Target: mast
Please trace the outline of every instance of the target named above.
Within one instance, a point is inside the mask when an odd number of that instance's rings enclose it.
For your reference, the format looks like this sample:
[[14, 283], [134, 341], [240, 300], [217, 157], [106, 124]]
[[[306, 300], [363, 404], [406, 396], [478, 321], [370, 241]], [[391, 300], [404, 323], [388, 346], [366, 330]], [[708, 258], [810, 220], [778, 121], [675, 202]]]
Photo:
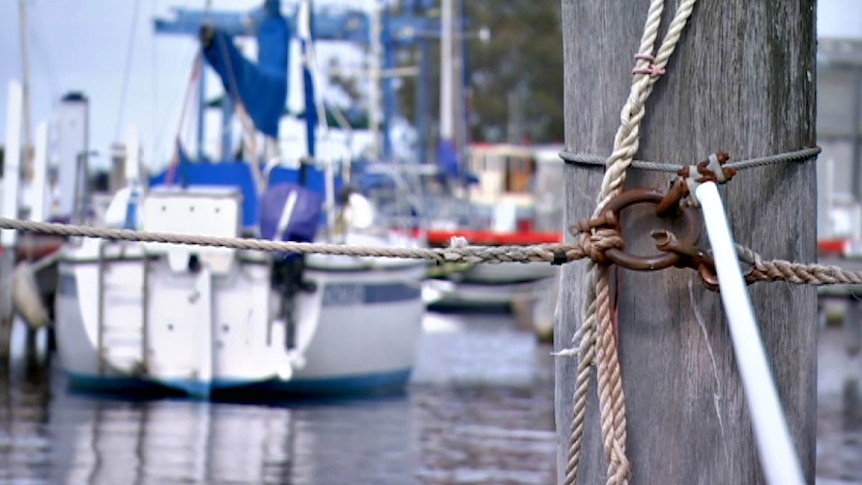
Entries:
[[382, 9], [381, 0], [373, 0], [370, 20], [370, 49], [369, 68], [371, 80], [369, 107], [369, 127], [373, 135], [372, 152], [372, 158], [377, 161], [381, 155], [382, 98], [381, 87], [382, 80], [381, 61], [383, 55], [382, 36]]
[[24, 165], [28, 178], [30, 173], [31, 159], [29, 152], [31, 145], [31, 119], [30, 96], [30, 76], [29, 47], [27, 37], [26, 6], [26, 0], [19, 0], [19, 23], [22, 67], [23, 127]]
[[453, 70], [452, 61], [453, 41], [452, 37], [453, 9], [453, 0], [441, 0], [441, 39], [440, 62], [440, 139], [441, 143], [453, 141]]

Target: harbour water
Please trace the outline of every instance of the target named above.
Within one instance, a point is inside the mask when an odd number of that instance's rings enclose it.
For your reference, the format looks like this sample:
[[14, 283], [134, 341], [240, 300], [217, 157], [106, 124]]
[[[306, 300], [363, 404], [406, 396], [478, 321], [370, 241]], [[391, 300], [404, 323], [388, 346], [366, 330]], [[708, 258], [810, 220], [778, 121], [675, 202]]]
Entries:
[[[411, 385], [402, 395], [331, 402], [210, 403], [181, 399], [131, 400], [70, 393], [56, 364], [45, 370], [29, 369], [19, 360], [8, 377], [0, 383], [0, 484], [523, 484], [550, 484], [555, 482], [555, 440], [553, 414], [553, 359], [550, 346], [539, 344], [507, 315], [429, 315], [425, 321], [427, 333]], [[829, 485], [862, 484], [862, 401], [859, 380], [862, 360], [845, 356], [840, 330], [829, 329], [822, 333], [818, 422], [818, 483]]]

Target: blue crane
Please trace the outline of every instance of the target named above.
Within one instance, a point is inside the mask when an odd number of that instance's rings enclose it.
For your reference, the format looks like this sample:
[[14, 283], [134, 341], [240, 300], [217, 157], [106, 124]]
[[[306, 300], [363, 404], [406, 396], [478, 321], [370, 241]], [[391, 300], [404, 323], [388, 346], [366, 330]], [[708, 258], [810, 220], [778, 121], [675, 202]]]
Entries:
[[[396, 50], [406, 46], [419, 45], [421, 49], [417, 95], [417, 128], [421, 134], [428, 133], [428, 94], [430, 90], [430, 45], [432, 40], [440, 35], [440, 20], [425, 15], [435, 2], [431, 0], [408, 0], [403, 14], [395, 16], [384, 12], [380, 40], [383, 47], [383, 71], [387, 72], [396, 67]], [[168, 34], [197, 36], [203, 24], [216, 27], [233, 36], [253, 36], [255, 23], [263, 15], [262, 8], [257, 8], [245, 13], [236, 12], [174, 8], [172, 19], [155, 19], [154, 26], [156, 34]], [[353, 9], [325, 7], [315, 9], [312, 19], [312, 26], [315, 40], [345, 41], [367, 46], [371, 43], [371, 20], [365, 12]], [[384, 127], [383, 132], [383, 158], [389, 160], [392, 154], [391, 136], [386, 122], [393, 119], [397, 113], [397, 104], [392, 76], [383, 76], [382, 81]], [[198, 123], [198, 147], [202, 146], [204, 129], [203, 112], [206, 100], [201, 99]], [[226, 95], [221, 104], [226, 123], [232, 115], [233, 108]], [[230, 153], [230, 136], [224, 135], [222, 139], [222, 153]], [[284, 15], [295, 33], [296, 14]], [[419, 155], [420, 161], [424, 163], [427, 149], [422, 145]], [[205, 76], [201, 75], [199, 92], [204, 96]]]

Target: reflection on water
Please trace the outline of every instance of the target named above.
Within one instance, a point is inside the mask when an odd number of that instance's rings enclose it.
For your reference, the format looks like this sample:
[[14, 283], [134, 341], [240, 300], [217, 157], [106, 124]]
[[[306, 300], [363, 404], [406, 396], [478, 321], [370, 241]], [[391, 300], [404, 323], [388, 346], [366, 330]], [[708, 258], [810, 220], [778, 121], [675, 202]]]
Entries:
[[818, 389], [818, 411], [817, 470], [821, 485], [845, 485], [862, 483], [862, 390], [859, 385], [862, 374], [862, 354], [850, 355], [845, 351], [846, 343], [846, 335], [839, 329], [828, 329], [820, 334], [819, 348]]
[[[549, 347], [537, 345], [530, 334], [518, 331], [509, 317], [469, 315], [464, 317], [431, 315], [412, 384], [405, 394], [371, 399], [331, 402], [278, 402], [265, 404], [209, 403], [179, 399], [131, 400], [69, 393], [56, 365], [45, 371], [27, 371], [22, 362], [0, 378], [0, 484], [372, 484], [549, 484], [555, 482], [555, 440], [553, 417], [553, 367]], [[847, 357], [840, 330], [826, 329], [820, 336], [817, 457], [818, 485], [862, 484], [862, 355]]]
[[67, 392], [64, 378], [55, 365], [45, 372], [28, 372], [19, 364], [0, 386], [0, 483], [115, 484], [224, 484], [466, 483], [546, 484], [554, 482], [553, 382], [551, 348], [537, 345], [530, 334], [516, 331], [513, 321], [503, 316], [484, 317], [471, 315], [464, 318], [432, 316], [412, 384], [405, 394], [379, 398], [332, 402], [278, 402], [265, 404], [211, 403], [179, 399], [139, 400], [99, 397]]

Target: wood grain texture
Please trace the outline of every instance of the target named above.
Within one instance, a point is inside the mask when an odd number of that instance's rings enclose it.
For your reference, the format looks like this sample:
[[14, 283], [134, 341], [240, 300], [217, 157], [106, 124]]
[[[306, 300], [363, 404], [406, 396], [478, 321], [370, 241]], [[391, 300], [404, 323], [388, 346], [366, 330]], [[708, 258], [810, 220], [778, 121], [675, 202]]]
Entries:
[[[633, 465], [632, 484], [763, 484], [749, 413], [719, 295], [704, 289], [692, 271], [674, 269], [650, 274], [618, 270], [620, 353], [627, 404], [629, 457]], [[745, 2], [699, 2], [664, 76], [648, 101], [638, 158], [686, 164], [702, 160], [710, 153], [724, 149], [734, 161], [794, 150], [815, 144], [815, 57], [814, 0], [753, 0]], [[562, 1], [565, 75], [566, 146], [572, 152], [606, 155], [610, 152], [620, 113], [630, 88], [633, 57], [640, 41], [649, 0]], [[816, 293], [812, 287], [794, 287], [784, 283], [759, 283], [749, 288], [783, 404], [808, 483], [814, 483], [816, 387]], [[816, 176], [814, 163], [780, 165], [743, 171], [722, 190], [736, 240], [768, 257], [810, 262], [816, 260]], [[560, 317], [555, 330], [555, 348], [569, 348], [572, 334], [581, 321], [586, 263], [578, 262], [564, 267]], [[566, 170], [566, 220], [572, 222], [591, 214], [600, 183], [602, 170], [569, 165]], [[559, 358], [556, 368], [557, 388], [558, 474], [561, 484], [565, 468], [576, 367], [575, 359]], [[593, 384], [579, 484], [603, 483], [606, 466], [601, 451], [595, 388]], [[624, 232], [629, 251], [643, 255], [656, 251], [648, 234], [655, 223], [638, 216], [638, 210], [625, 213]], [[626, 186], [666, 187], [669, 179], [666, 174], [631, 170]], [[664, 13], [666, 27], [677, 4], [669, 1]]]

